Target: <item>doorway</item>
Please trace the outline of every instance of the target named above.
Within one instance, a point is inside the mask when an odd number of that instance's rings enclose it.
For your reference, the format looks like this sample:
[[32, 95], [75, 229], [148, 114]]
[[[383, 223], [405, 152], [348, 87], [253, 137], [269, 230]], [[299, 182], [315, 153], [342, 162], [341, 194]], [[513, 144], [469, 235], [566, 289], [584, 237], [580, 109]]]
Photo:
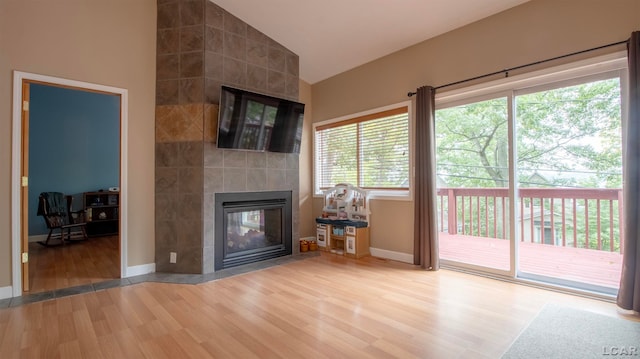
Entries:
[[[57, 289], [91, 283], [91, 276], [95, 280], [122, 277], [126, 272], [126, 220], [117, 221], [117, 235], [96, 237], [78, 243], [50, 248], [40, 246], [34, 242], [42, 230], [37, 228], [43, 218], [34, 218], [34, 191], [30, 190], [30, 186], [38, 187], [35, 192], [43, 190], [64, 192], [73, 195], [73, 209], [78, 210], [85, 209], [84, 192], [119, 190], [119, 219], [126, 219], [126, 165], [127, 91], [118, 88], [16, 71], [14, 75], [14, 85], [12, 169], [12, 194], [13, 296], [19, 296], [28, 293], [32, 288], [28, 280], [38, 277], [29, 271], [48, 262], [49, 270], [74, 274], [62, 264], [74, 266], [77, 279], [69, 278], [48, 279], [47, 285], [41, 281], [35, 289], [39, 291]], [[102, 173], [106, 183], [91, 179], [92, 173], [99, 172], [101, 167], [80, 169], [69, 166], [62, 171], [64, 175], [78, 179], [74, 185], [56, 183], [53, 177], [45, 181], [29, 180], [31, 151], [37, 147], [32, 143], [30, 133], [40, 132], [39, 136], [54, 136], [52, 128], [74, 133], [75, 150], [68, 163], [90, 163], [96, 160], [96, 155], [77, 149], [96, 146], [107, 137], [104, 129], [98, 130], [99, 134], [89, 135], [89, 118], [72, 119], [73, 115], [67, 115], [61, 123], [49, 124], [50, 129], [35, 131], [30, 125], [30, 115], [35, 115], [40, 104], [29, 100], [41, 102], [42, 98], [32, 94], [44, 92], [80, 96], [83, 106], [92, 99], [103, 98], [109, 99], [116, 126], [111, 137], [116, 141], [101, 160], [107, 171]], [[84, 265], [81, 260], [73, 264], [73, 258], [87, 258], [89, 252], [104, 251], [107, 247], [112, 255], [107, 261], [101, 253], [83, 263], [90, 264], [85, 269], [77, 267]], [[95, 260], [115, 267], [97, 274], [87, 275], [86, 269], [94, 265]], [[56, 117], [50, 111], [48, 117], [55, 121]], [[44, 149], [50, 155], [54, 156], [53, 151]], [[60, 100], [60, 108], [66, 102]], [[117, 172], [108, 176], [105, 172]], [[36, 170], [34, 175], [43, 176]], [[63, 141], [57, 146], [65, 146]], [[106, 162], [112, 162], [108, 167]]]

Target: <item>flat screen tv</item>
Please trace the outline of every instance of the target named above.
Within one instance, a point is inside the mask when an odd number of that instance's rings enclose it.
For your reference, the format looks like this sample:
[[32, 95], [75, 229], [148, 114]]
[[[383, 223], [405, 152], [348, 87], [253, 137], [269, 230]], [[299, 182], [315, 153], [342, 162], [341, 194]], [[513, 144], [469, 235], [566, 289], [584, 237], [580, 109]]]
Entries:
[[299, 153], [303, 126], [304, 104], [288, 100], [229, 87], [222, 85], [221, 90], [218, 123], [217, 148], [288, 153]]

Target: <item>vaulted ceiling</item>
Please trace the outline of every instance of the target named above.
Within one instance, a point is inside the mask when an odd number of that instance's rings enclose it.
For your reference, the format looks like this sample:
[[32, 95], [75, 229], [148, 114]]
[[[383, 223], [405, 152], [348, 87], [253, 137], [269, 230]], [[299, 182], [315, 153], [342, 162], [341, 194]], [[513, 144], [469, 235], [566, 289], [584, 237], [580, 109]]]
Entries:
[[299, 55], [301, 79], [311, 84], [315, 83], [402, 49], [526, 2], [529, 0], [342, 0], [211, 0], [218, 5]]

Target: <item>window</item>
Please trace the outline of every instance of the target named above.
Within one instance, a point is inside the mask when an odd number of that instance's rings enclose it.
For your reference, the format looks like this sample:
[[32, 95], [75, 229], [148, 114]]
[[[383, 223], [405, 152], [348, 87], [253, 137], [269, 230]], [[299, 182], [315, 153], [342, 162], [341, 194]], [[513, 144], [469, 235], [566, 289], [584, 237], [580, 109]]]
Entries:
[[397, 194], [407, 194], [410, 186], [409, 113], [409, 102], [383, 109], [379, 109], [365, 114], [360, 114], [315, 125], [315, 183], [316, 193], [340, 183], [347, 183], [370, 190]]

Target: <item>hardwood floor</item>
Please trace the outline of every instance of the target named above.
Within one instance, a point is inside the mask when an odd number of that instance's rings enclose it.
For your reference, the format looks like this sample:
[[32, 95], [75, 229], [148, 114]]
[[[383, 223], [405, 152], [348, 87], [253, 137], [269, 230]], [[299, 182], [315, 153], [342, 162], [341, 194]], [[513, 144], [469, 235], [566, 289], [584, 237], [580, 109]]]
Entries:
[[29, 293], [36, 293], [100, 282], [120, 277], [120, 267], [119, 236], [114, 236], [89, 238], [88, 240], [70, 243], [60, 246], [46, 247], [36, 243], [29, 243], [29, 270], [30, 288]]
[[324, 253], [319, 256], [196, 285], [148, 282], [45, 301], [0, 310], [0, 358], [346, 358], [499, 358], [517, 336], [547, 303], [556, 303], [613, 316], [624, 317], [613, 304], [446, 270], [426, 272], [406, 264], [369, 257], [356, 260]]

